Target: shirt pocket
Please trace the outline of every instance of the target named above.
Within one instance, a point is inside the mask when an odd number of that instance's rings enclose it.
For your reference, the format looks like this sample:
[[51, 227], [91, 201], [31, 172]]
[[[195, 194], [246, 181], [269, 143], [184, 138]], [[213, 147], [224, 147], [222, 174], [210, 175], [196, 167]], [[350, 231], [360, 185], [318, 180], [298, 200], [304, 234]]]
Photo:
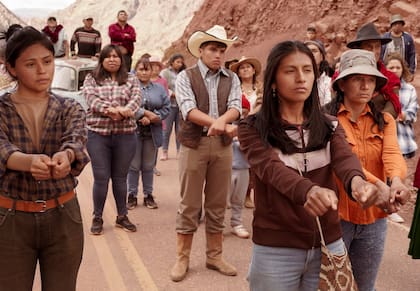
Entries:
[[365, 147], [366, 157], [368, 164], [372, 163], [372, 165], [382, 161], [383, 145], [383, 135], [376, 133], [370, 133], [366, 138], [365, 143], [366, 141]]

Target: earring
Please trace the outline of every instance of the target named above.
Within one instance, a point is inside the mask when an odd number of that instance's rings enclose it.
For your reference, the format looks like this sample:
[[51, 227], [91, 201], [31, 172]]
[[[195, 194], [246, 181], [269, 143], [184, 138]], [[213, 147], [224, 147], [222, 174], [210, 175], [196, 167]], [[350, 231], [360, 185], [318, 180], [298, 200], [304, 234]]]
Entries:
[[273, 99], [277, 99], [277, 93], [275, 88], [272, 88], [272, 97]]

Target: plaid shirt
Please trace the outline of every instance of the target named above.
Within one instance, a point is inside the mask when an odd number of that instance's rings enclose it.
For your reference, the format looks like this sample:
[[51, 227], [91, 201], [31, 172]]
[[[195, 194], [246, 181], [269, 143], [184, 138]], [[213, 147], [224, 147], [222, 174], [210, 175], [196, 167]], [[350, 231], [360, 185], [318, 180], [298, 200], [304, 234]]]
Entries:
[[417, 100], [417, 96], [416, 89], [412, 85], [407, 83], [403, 80], [401, 80], [401, 87], [399, 91], [399, 95], [400, 101], [402, 108], [402, 112], [405, 116], [405, 120], [397, 122], [397, 127], [398, 141], [402, 154], [408, 154], [412, 153], [416, 151], [418, 147], [415, 138], [414, 134], [413, 125], [417, 118], [417, 113], [419, 106]]
[[[85, 124], [85, 112], [79, 103], [72, 99], [63, 98], [54, 95], [50, 95], [47, 111], [45, 115], [42, 135], [41, 140], [41, 150], [38, 152], [27, 132], [27, 130], [15, 107], [10, 98], [10, 94], [6, 94], [0, 97], [0, 195], [8, 196], [17, 199], [34, 201], [39, 199], [46, 200], [62, 195], [76, 188], [77, 182], [74, 176], [78, 176], [89, 161], [88, 157], [84, 151], [87, 137], [87, 132]], [[7, 162], [11, 154], [17, 151], [28, 154], [45, 154], [51, 157], [54, 153], [68, 149], [72, 149], [75, 154], [75, 161], [71, 164], [72, 168], [70, 173], [66, 178], [37, 181], [32, 177], [31, 172], [24, 172], [7, 169]]]
[[126, 106], [135, 112], [139, 109], [141, 101], [141, 96], [139, 82], [136, 76], [129, 74], [126, 84], [118, 85], [118, 83], [108, 78], [104, 80], [102, 85], [97, 84], [93, 76], [89, 74], [84, 81], [83, 92], [85, 98], [88, 106], [87, 117], [87, 123], [88, 129], [102, 135], [121, 134], [127, 134], [134, 133], [136, 128], [136, 121], [132, 118], [128, 118], [118, 121], [114, 121], [109, 117], [102, 114], [110, 107]]

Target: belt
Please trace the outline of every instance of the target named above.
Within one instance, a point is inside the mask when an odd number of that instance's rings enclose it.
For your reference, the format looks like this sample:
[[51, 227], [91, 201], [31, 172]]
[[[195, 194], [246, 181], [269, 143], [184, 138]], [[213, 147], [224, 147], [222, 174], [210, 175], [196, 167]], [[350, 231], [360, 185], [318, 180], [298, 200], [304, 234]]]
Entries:
[[29, 212], [44, 212], [50, 209], [54, 208], [67, 202], [75, 197], [75, 193], [72, 189], [72, 191], [68, 192], [63, 195], [53, 199], [45, 200], [28, 201], [24, 200], [17, 200], [0, 195], [0, 207], [8, 209], [14, 209], [18, 211]]

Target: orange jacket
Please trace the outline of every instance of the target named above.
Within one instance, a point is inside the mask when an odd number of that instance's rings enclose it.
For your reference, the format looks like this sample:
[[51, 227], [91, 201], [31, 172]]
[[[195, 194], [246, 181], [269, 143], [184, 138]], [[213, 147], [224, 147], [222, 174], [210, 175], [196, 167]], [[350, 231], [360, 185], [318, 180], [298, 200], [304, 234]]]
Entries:
[[[388, 113], [384, 113], [384, 118], [386, 123], [382, 132], [379, 131], [378, 127], [375, 123], [370, 109], [368, 104], [356, 122], [351, 121], [351, 114], [346, 108], [342, 104], [337, 115], [339, 121], [345, 131], [347, 140], [351, 147], [353, 152], [357, 155], [361, 163], [367, 179], [370, 183], [375, 183], [379, 180], [386, 182], [387, 177], [392, 179], [397, 176], [404, 180], [407, 170], [406, 163], [400, 151], [397, 139], [396, 124], [392, 116]], [[346, 193], [342, 185], [339, 185], [339, 213], [341, 219], [357, 224], [370, 224], [375, 222], [378, 218], [382, 218], [388, 215], [379, 208], [373, 206], [363, 210], [358, 203], [350, 199]]]

